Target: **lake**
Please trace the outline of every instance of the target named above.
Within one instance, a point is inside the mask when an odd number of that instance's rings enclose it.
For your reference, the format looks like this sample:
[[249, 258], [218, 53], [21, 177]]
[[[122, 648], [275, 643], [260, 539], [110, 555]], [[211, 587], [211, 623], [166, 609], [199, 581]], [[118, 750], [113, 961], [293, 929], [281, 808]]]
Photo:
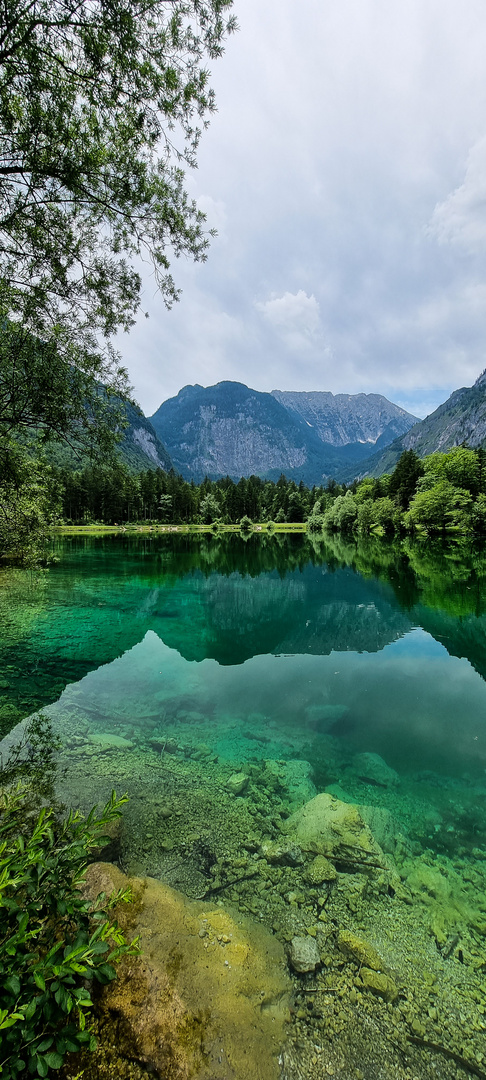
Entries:
[[[62, 740], [55, 786], [63, 801], [85, 809], [108, 798], [112, 788], [130, 795], [117, 857], [127, 873], [157, 877], [193, 899], [211, 897], [266, 925], [289, 950], [293, 937], [308, 934], [318, 943], [322, 963], [315, 973], [294, 974], [295, 996], [287, 1048], [282, 1052], [282, 1077], [392, 1078], [486, 1076], [486, 556], [463, 545], [390, 544], [374, 539], [358, 544], [281, 534], [266, 536], [123, 535], [56, 538], [52, 543], [56, 560], [46, 574], [0, 570], [0, 720], [3, 734], [40, 708]], [[263, 848], [288, 836], [300, 808], [320, 794], [359, 810], [380, 855], [366, 865], [336, 846], [334, 883], [311, 882], [308, 861], [319, 849], [305, 846], [302, 866]], [[361, 969], [339, 943], [342, 929], [374, 945], [398, 994], [363, 981]]]

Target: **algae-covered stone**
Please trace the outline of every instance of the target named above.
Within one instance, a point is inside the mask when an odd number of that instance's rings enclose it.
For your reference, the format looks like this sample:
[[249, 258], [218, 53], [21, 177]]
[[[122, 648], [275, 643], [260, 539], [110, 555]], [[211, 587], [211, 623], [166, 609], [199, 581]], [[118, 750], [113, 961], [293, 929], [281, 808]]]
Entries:
[[392, 978], [383, 973], [367, 968], [363, 967], [360, 972], [361, 979], [365, 988], [370, 990], [388, 1002], [394, 1002], [398, 996], [398, 989]]
[[249, 781], [249, 777], [244, 773], [234, 773], [227, 779], [226, 786], [227, 790], [236, 796], [242, 794], [247, 788]]
[[331, 882], [337, 879], [337, 872], [334, 866], [328, 859], [321, 855], [317, 855], [307, 868], [305, 872], [305, 878], [308, 883], [315, 886], [321, 885], [325, 882]]
[[129, 879], [110, 864], [93, 864], [88, 868], [86, 893], [93, 899], [101, 892], [108, 894], [130, 885], [136, 904], [119, 906], [116, 913], [120, 925], [127, 927], [130, 939], [140, 933], [141, 956], [127, 958], [118, 969], [118, 978], [102, 989], [99, 1005], [102, 1015], [116, 1016], [120, 1053], [144, 1064], [150, 1073], [175, 1080], [276, 1080], [279, 1074], [278, 1059], [287, 1019], [290, 985], [283, 948], [274, 935], [255, 922], [205, 902], [187, 900], [186, 896], [153, 879]]
[[353, 766], [360, 779], [367, 781], [382, 787], [393, 787], [398, 785], [400, 781], [398, 773], [388, 765], [380, 755], [370, 752], [364, 752], [355, 755], [353, 759]]
[[92, 745], [94, 745], [102, 750], [115, 749], [124, 749], [128, 750], [133, 748], [133, 742], [121, 736], [111, 733], [94, 733], [89, 740]]
[[386, 966], [384, 962], [372, 945], [357, 936], [350, 931], [339, 931], [338, 938], [338, 946], [340, 950], [347, 958], [375, 971], [383, 971]]
[[301, 848], [297, 845], [290, 842], [277, 843], [270, 841], [266, 841], [261, 844], [260, 850], [263, 857], [272, 865], [279, 865], [298, 866], [303, 864], [304, 860]]
[[384, 853], [361, 815], [357, 806], [343, 802], [326, 793], [321, 793], [288, 818], [282, 827], [284, 832], [293, 836], [303, 849], [342, 860], [375, 865], [386, 868]]
[[289, 958], [290, 964], [295, 971], [299, 973], [313, 972], [320, 963], [320, 954], [315, 939], [311, 936], [296, 936], [292, 938], [290, 945]]

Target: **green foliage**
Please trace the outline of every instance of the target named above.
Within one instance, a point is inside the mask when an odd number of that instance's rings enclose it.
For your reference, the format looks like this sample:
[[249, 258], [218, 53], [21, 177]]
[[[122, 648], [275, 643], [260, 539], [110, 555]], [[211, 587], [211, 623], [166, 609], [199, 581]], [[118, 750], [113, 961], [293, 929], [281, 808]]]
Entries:
[[357, 521], [358, 507], [356, 502], [352, 493], [348, 491], [345, 495], [339, 495], [334, 502], [326, 512], [325, 517], [325, 526], [332, 530], [351, 531]]
[[221, 517], [221, 507], [213, 494], [209, 493], [202, 499], [200, 506], [200, 516], [202, 524], [211, 524]]
[[4, 0], [0, 41], [0, 491], [12, 538], [5, 548], [25, 557], [26, 535], [42, 534], [44, 518], [40, 499], [28, 489], [16, 501], [10, 490], [3, 491], [3, 459], [8, 443], [28, 433], [67, 440], [74, 449], [103, 456], [116, 445], [123, 408], [118, 394], [128, 394], [127, 376], [111, 343], [117, 332], [131, 328], [140, 305], [141, 279], [136, 264], [142, 258], [151, 260], [154, 278], [168, 308], [179, 296], [169, 268], [172, 258], [187, 255], [197, 261], [206, 259], [210, 233], [205, 230], [205, 216], [186, 192], [183, 165], [194, 167], [201, 133], [216, 105], [204, 60], [220, 56], [226, 37], [235, 27], [230, 0], [35, 0]]
[[205, 258], [204, 216], [186, 196], [181, 162], [194, 167], [201, 132], [215, 106], [204, 58], [220, 56], [226, 35], [234, 28], [234, 20], [227, 16], [232, 0], [98, 0], [39, 0], [34, 6], [26, 0], [5, 0], [0, 48], [0, 129], [2, 133], [0, 247], [0, 307], [41, 341], [55, 342], [58, 355], [67, 356], [89, 369], [100, 355], [99, 340], [111, 337], [119, 328], [129, 329], [139, 304], [141, 278], [132, 264], [134, 257], [149, 253], [158, 285], [168, 306], [178, 297], [169, 269], [169, 250], [198, 259]]
[[406, 450], [402, 454], [390, 479], [388, 489], [389, 495], [396, 498], [398, 503], [402, 509], [407, 509], [411, 499], [415, 493], [417, 483], [424, 471], [424, 467], [416, 453], [412, 450]]
[[0, 558], [13, 558], [27, 566], [35, 566], [46, 554], [49, 530], [56, 521], [60, 509], [57, 486], [51, 469], [41, 460], [30, 457], [22, 447], [9, 439], [0, 444]]
[[244, 533], [250, 533], [253, 529], [253, 523], [250, 518], [245, 514], [240, 520], [239, 525], [240, 531]]
[[[13, 784], [27, 781], [39, 797], [53, 799], [53, 784], [56, 768], [56, 753], [60, 750], [61, 740], [54, 734], [51, 719], [40, 711], [32, 717], [20, 725], [20, 734], [16, 741], [9, 746], [7, 760], [0, 754], [0, 790]], [[8, 732], [0, 731], [2, 736]]]
[[137, 943], [129, 944], [109, 912], [117, 902], [130, 899], [127, 893], [114, 895], [108, 901], [101, 895], [95, 905], [84, 899], [80, 891], [89, 854], [99, 845], [108, 824], [118, 817], [125, 798], [117, 799], [114, 793], [98, 817], [94, 809], [85, 821], [77, 812], [70, 812], [66, 820], [59, 820], [53, 810], [43, 808], [38, 816], [30, 806], [28, 789], [19, 787], [13, 791], [3, 793], [0, 804], [0, 1029], [2, 1033], [0, 1056], [0, 1072], [4, 1080], [16, 1080], [27, 1073], [45, 1077], [62, 1066], [66, 1053], [95, 1045], [86, 1022], [92, 1003], [89, 982], [107, 983], [115, 977], [115, 965], [124, 954], [137, 952]]
[[[409, 510], [405, 516], [405, 523], [408, 527], [419, 525], [431, 532], [440, 532], [452, 528], [466, 531], [469, 526], [472, 498], [468, 491], [455, 487], [448, 479], [441, 479], [426, 490], [419, 490], [411, 501]], [[426, 471], [424, 479], [428, 479]]]

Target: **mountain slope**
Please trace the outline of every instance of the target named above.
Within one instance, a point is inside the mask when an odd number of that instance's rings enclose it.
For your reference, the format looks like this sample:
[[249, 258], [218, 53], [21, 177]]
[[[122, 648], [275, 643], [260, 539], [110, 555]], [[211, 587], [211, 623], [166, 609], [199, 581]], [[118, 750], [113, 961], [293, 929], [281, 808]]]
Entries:
[[407, 431], [416, 423], [418, 418], [410, 414], [381, 395], [364, 393], [353, 395], [317, 391], [313, 392], [297, 392], [273, 390], [272, 394], [289, 410], [300, 416], [315, 429], [321, 440], [337, 447], [349, 444], [369, 444], [384, 446]]
[[[166, 449], [157, 436], [150, 422], [144, 415], [139, 407], [125, 400], [123, 404], [127, 425], [123, 432], [123, 437], [116, 449], [119, 459], [134, 472], [161, 467], [167, 472], [173, 467], [171, 459]], [[74, 470], [81, 469], [90, 462], [87, 454], [76, 441], [75, 432], [68, 443], [58, 439], [52, 439], [46, 444], [45, 451], [49, 461], [56, 466]]]
[[[176, 468], [185, 476], [200, 480], [206, 475], [212, 478], [227, 475], [237, 478], [254, 474], [276, 480], [282, 471], [290, 478], [310, 484], [326, 483], [331, 477], [338, 478], [374, 451], [376, 442], [386, 442], [411, 425], [415, 419], [379, 395], [357, 395], [359, 403], [351, 395], [305, 394], [275, 391], [270, 394], [256, 391], [241, 383], [225, 381], [206, 388], [198, 385], [184, 387], [177, 396], [164, 402], [150, 420], [158, 436], [167, 447]], [[330, 403], [330, 412], [326, 421], [326, 403]], [[346, 427], [346, 414], [349, 420], [349, 432]], [[330, 436], [324, 440], [321, 432]]]
[[377, 476], [393, 470], [402, 452], [407, 449], [413, 449], [421, 458], [436, 451], [445, 451], [466, 442], [471, 447], [486, 445], [486, 372], [483, 372], [471, 387], [463, 387], [453, 392], [451, 396], [430, 415], [413, 426], [408, 432], [397, 439], [381, 453], [373, 455], [366, 463], [366, 475]]
[[123, 460], [134, 469], [161, 468], [168, 472], [173, 466], [171, 458], [166, 448], [158, 437], [152, 425], [140, 409], [126, 401], [125, 410], [128, 426], [125, 430], [119, 450]]

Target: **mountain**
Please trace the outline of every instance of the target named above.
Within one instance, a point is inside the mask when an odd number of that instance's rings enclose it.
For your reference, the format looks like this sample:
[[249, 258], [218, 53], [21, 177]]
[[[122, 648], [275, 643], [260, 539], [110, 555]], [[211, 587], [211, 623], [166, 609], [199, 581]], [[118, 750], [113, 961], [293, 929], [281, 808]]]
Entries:
[[416, 419], [378, 395], [334, 395], [324, 393], [258, 392], [241, 383], [225, 381], [205, 388], [198, 384], [184, 387], [177, 396], [164, 402], [150, 419], [156, 433], [167, 448], [175, 467], [187, 478], [202, 480], [206, 474], [212, 478], [227, 475], [237, 478], [254, 474], [275, 480], [283, 472], [290, 478], [310, 484], [318, 484], [340, 476], [372, 453], [377, 445], [384, 445], [413, 424]]
[[323, 442], [342, 447], [348, 444], [371, 444], [378, 447], [385, 446], [399, 436], [407, 432], [418, 419], [380, 395], [359, 393], [355, 395], [343, 394], [334, 395], [328, 391], [296, 392], [275, 390], [271, 393], [289, 410], [301, 416], [308, 424], [314, 428]]
[[[173, 466], [170, 456], [158, 437], [151, 424], [139, 407], [128, 401], [123, 401], [123, 407], [127, 424], [124, 430], [122, 439], [117, 448], [118, 455], [122, 462], [135, 472], [142, 470], [161, 468], [168, 472]], [[54, 438], [46, 444], [46, 453], [49, 459], [54, 465], [75, 470], [80, 469], [88, 464], [89, 458], [81, 448], [77, 448], [75, 431], [68, 443]]]
[[442, 452], [464, 443], [474, 448], [486, 444], [486, 372], [485, 370], [471, 387], [463, 387], [453, 392], [449, 398], [424, 420], [418, 422], [403, 435], [396, 439], [383, 451], [372, 456], [366, 463], [366, 470], [361, 471], [362, 475], [377, 476], [393, 470], [402, 452], [411, 448], [421, 457], [437, 451]]

